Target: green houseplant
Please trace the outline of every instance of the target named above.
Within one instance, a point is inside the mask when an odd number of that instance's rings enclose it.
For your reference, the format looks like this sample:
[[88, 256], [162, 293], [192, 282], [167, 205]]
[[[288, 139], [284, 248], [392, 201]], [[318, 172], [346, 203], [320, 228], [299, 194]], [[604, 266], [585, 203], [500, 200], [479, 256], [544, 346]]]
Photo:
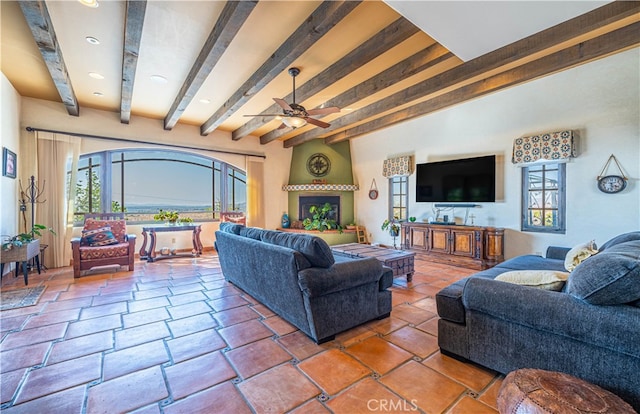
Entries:
[[397, 216], [395, 216], [391, 219], [385, 219], [381, 226], [381, 230], [388, 231], [390, 235], [393, 239], [393, 244], [395, 250], [396, 247], [396, 238], [400, 235], [400, 231], [401, 227]]
[[341, 234], [343, 230], [341, 225], [337, 223], [335, 219], [330, 218], [332, 210], [330, 203], [326, 203], [320, 207], [312, 205], [308, 211], [312, 214], [312, 218], [305, 218], [303, 221], [303, 225], [306, 230], [317, 230], [321, 232], [325, 230], [338, 230]]
[[42, 231], [48, 231], [55, 235], [56, 235], [55, 231], [50, 227], [40, 224], [34, 224], [30, 232], [26, 233], [22, 233], [12, 236], [2, 236], [6, 238], [2, 241], [2, 250], [10, 250], [15, 247], [16, 248], [21, 247], [25, 244], [32, 242], [38, 236], [42, 236]]
[[166, 222], [170, 224], [183, 223], [192, 223], [193, 219], [189, 217], [181, 217], [177, 211], [168, 211], [160, 209], [158, 213], [153, 216], [154, 220], [158, 221], [162, 221]]

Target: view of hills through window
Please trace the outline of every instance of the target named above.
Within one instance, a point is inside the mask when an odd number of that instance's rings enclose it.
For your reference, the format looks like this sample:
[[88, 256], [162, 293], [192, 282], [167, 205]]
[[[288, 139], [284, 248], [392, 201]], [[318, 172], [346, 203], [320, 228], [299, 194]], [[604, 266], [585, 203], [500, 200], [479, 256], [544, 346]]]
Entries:
[[235, 211], [246, 211], [246, 173], [226, 163], [202, 156], [176, 151], [129, 150], [96, 153], [82, 156], [79, 161], [75, 203], [76, 221], [82, 221], [82, 213], [108, 211], [118, 212], [124, 211], [129, 222], [150, 222], [160, 209], [179, 212], [180, 217], [188, 217], [196, 221], [218, 219], [220, 212]]

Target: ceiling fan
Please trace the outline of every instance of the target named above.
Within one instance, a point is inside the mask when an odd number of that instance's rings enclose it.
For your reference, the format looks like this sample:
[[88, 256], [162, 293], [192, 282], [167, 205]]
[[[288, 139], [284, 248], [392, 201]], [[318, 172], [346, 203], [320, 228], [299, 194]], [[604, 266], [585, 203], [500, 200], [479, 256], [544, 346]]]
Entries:
[[293, 67], [288, 70], [293, 79], [293, 102], [290, 104], [284, 100], [279, 98], [272, 98], [283, 110], [283, 114], [272, 114], [246, 115], [247, 116], [275, 116], [280, 118], [282, 122], [278, 129], [281, 129], [286, 127], [299, 128], [309, 123], [326, 129], [330, 124], [311, 117], [313, 115], [325, 115], [333, 113], [340, 112], [340, 108], [336, 107], [329, 107], [306, 110], [303, 106], [295, 103], [295, 78], [300, 72], [299, 68]]

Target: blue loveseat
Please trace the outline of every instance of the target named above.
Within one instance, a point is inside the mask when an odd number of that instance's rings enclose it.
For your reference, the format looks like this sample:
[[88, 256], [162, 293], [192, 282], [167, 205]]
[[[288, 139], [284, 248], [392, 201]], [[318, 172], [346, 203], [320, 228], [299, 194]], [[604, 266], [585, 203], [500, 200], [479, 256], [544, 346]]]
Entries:
[[438, 329], [439, 346], [444, 354], [471, 361], [505, 374], [519, 368], [535, 368], [568, 373], [612, 391], [640, 411], [640, 232], [631, 232], [617, 237], [604, 244], [597, 253], [583, 261], [570, 273], [562, 291], [545, 290], [493, 280], [501, 273], [518, 270], [565, 270], [565, 255], [570, 249], [552, 247], [548, 249], [546, 257], [527, 255], [508, 260], [495, 267], [478, 273], [442, 289], [435, 297], [440, 318]]
[[371, 320], [389, 317], [391, 310], [391, 291], [387, 290], [392, 284], [393, 279], [392, 270], [384, 266], [375, 258], [355, 258], [334, 254], [324, 240], [315, 236], [254, 228], [230, 223], [221, 223], [220, 230], [216, 232], [216, 248], [225, 279], [246, 292], [319, 343], [334, 339], [336, 334]]

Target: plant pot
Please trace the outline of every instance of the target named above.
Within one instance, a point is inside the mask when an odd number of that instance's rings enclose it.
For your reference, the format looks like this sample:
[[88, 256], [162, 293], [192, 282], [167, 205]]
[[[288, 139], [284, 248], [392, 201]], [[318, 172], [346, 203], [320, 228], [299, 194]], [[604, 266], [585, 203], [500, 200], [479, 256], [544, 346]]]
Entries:
[[25, 261], [39, 254], [40, 250], [40, 239], [35, 239], [19, 247], [14, 247], [9, 250], [2, 250], [2, 262], [5, 263], [16, 262], [20, 262]]

